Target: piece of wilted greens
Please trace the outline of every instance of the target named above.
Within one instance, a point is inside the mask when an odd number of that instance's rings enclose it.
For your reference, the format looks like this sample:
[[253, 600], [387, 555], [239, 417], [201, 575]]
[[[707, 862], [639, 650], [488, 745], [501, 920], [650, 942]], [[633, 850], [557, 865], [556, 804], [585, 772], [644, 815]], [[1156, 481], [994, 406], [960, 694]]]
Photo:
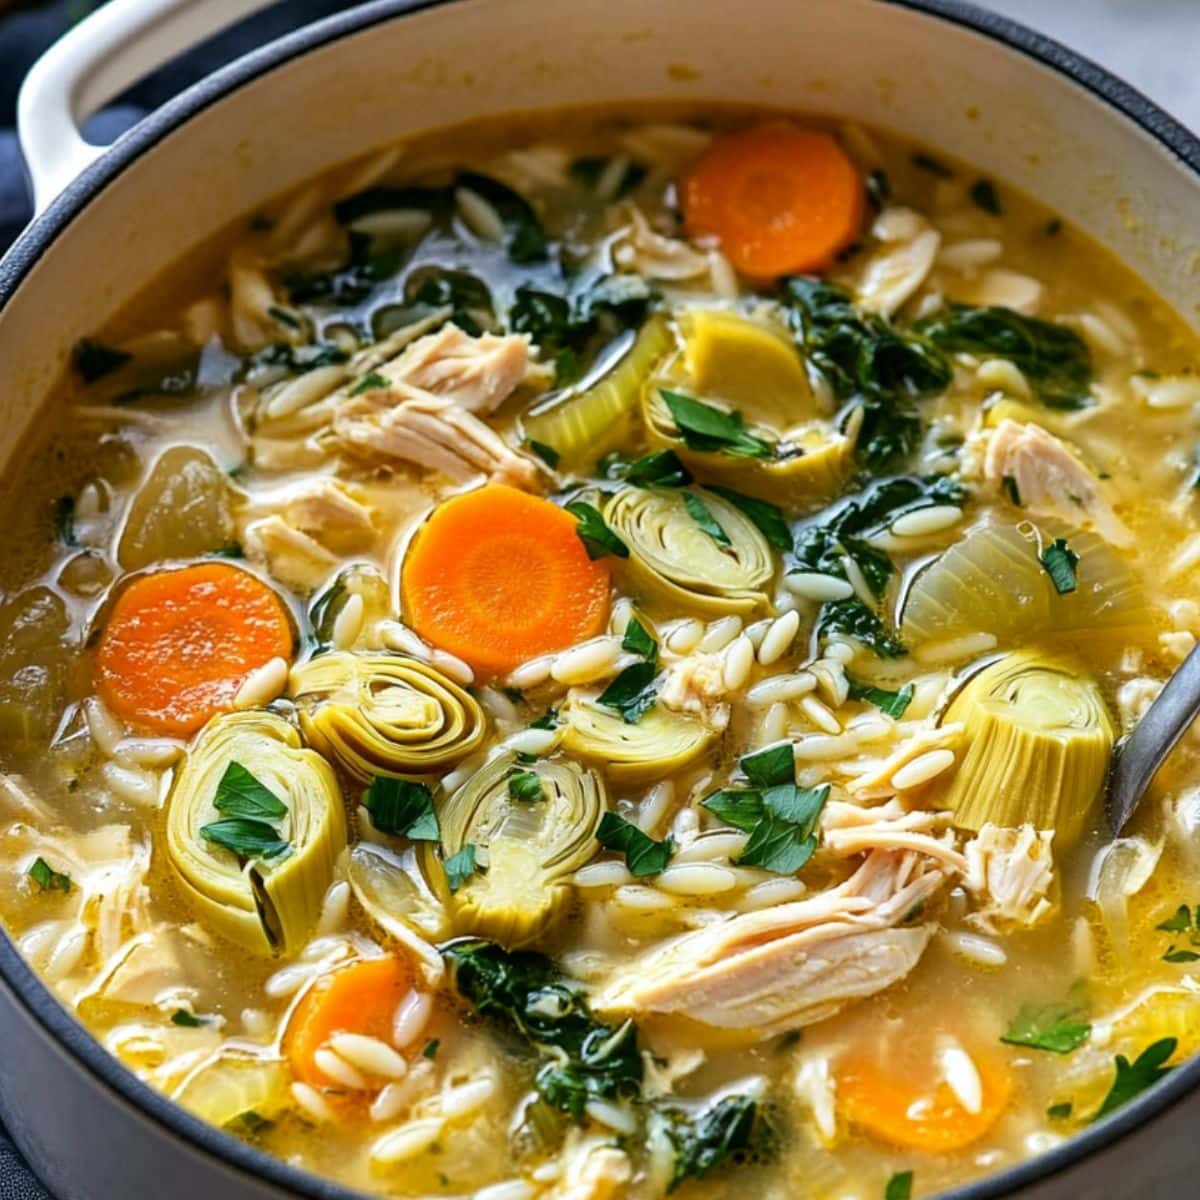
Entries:
[[625, 629], [622, 640], [622, 649], [639, 656], [648, 662], [653, 663], [657, 661], [658, 653], [658, 645], [654, 638], [646, 629], [637, 618], [630, 618]]
[[548, 1104], [579, 1119], [589, 1099], [634, 1098], [640, 1094], [644, 1070], [636, 1028], [630, 1020], [613, 1027], [592, 1014], [580, 985], [559, 972], [550, 960], [533, 952], [511, 952], [479, 938], [451, 943], [443, 949], [457, 991], [483, 1016], [495, 1018], [523, 1037], [543, 1060], [534, 1078], [534, 1088]]
[[829, 634], [835, 632], [860, 642], [881, 658], [890, 659], [902, 657], [908, 653], [907, 646], [887, 628], [880, 617], [857, 597], [824, 603], [820, 611], [816, 627], [818, 636], [823, 638]]
[[1142, 1051], [1132, 1063], [1122, 1055], [1116, 1055], [1114, 1079], [1107, 1095], [1092, 1119], [1097, 1121], [1119, 1108], [1156, 1083], [1173, 1069], [1166, 1064], [1175, 1052], [1178, 1044], [1177, 1039], [1168, 1037], [1157, 1041]]
[[1069, 546], [1064, 538], [1056, 538], [1041, 554], [1040, 561], [1050, 578], [1056, 592], [1061, 595], [1069, 594], [1075, 591], [1077, 586], [1076, 567], [1079, 560], [1078, 556]]
[[901, 719], [910, 704], [914, 694], [914, 686], [910, 683], [905, 685], [897, 691], [893, 691], [877, 687], [857, 680], [847, 675], [849, 699], [865, 700], [896, 720]]
[[364, 794], [363, 802], [371, 817], [372, 822], [380, 832], [408, 837], [413, 840], [436, 842], [440, 839], [439, 825], [431, 791], [426, 785], [415, 781], [376, 775]]
[[653, 706], [657, 693], [656, 681], [658, 668], [656, 661], [643, 661], [624, 668], [597, 698], [597, 703], [618, 712], [626, 724], [635, 724]]
[[477, 847], [469, 842], [454, 854], [445, 859], [443, 865], [450, 893], [456, 893], [477, 870]]
[[944, 351], [1003, 358], [1015, 364], [1031, 384], [1042, 403], [1055, 408], [1076, 409], [1091, 404], [1089, 388], [1092, 376], [1092, 362], [1089, 349], [1081, 337], [1067, 326], [1023, 315], [1011, 309], [998, 306], [975, 307], [951, 302], [943, 310], [918, 322], [913, 328]]
[[765, 1143], [773, 1142], [773, 1138], [755, 1100], [746, 1096], [731, 1094], [696, 1112], [674, 1107], [662, 1107], [655, 1112], [651, 1123], [663, 1132], [674, 1148], [675, 1159], [668, 1194], [689, 1178], [702, 1178], [730, 1162], [752, 1153], [761, 1157]]
[[594, 560], [609, 555], [626, 559], [629, 555], [628, 548], [622, 539], [608, 526], [598, 509], [584, 501], [574, 501], [565, 505], [565, 509], [577, 518], [578, 524], [576, 531], [590, 558]]
[[72, 880], [68, 874], [55, 870], [45, 859], [39, 856], [31, 865], [26, 873], [41, 891], [53, 891], [57, 890], [66, 893], [70, 892], [72, 885]]
[[863, 409], [863, 419], [856, 450], [862, 464], [875, 472], [906, 459], [914, 452], [921, 434], [921, 420], [914, 401], [943, 392], [951, 381], [952, 371], [944, 355], [926, 339], [896, 328], [885, 317], [856, 309], [847, 291], [812, 276], [786, 279], [781, 294], [796, 339], [809, 364], [821, 373], [839, 401], [854, 402]]
[[773, 453], [773, 447], [766, 441], [746, 431], [740, 411], [726, 411], [671, 390], [660, 388], [660, 393], [679, 431], [681, 439], [689, 449], [700, 452], [722, 452], [732, 456], [757, 458], [768, 457]]
[[730, 539], [700, 496], [691, 491], [683, 491], [681, 495], [689, 515], [698, 526], [705, 533], [720, 547], [731, 548]]
[[711, 484], [708, 489], [724, 498], [746, 515], [765, 537], [770, 545], [785, 553], [793, 551], [793, 539], [791, 531], [781, 508], [773, 503], [744, 495], [732, 489]]
[[204, 825], [198, 831], [203, 838], [244, 858], [272, 859], [289, 851], [289, 843], [281, 837], [273, 822], [287, 816], [287, 806], [240, 763], [230, 762], [220, 780], [213, 798], [213, 805], [223, 818]]

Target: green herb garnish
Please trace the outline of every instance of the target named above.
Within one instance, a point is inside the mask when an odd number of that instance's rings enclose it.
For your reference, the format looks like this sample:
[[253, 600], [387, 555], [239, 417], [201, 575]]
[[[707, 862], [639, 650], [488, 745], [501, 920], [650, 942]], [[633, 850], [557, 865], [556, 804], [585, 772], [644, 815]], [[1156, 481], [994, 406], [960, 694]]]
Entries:
[[451, 893], [456, 893], [469, 879], [477, 871], [477, 849], [475, 845], [469, 843], [456, 853], [445, 859], [443, 866]]
[[1057, 593], [1061, 595], [1069, 594], [1075, 591], [1077, 586], [1076, 566], [1079, 560], [1078, 555], [1070, 549], [1065, 539], [1057, 537], [1041, 554], [1040, 561], [1049, 576]]
[[626, 724], [634, 724], [653, 706], [657, 693], [656, 683], [657, 663], [649, 661], [643, 661], [624, 668], [598, 697], [597, 703], [618, 712]]
[[666, 389], [660, 389], [660, 393], [669, 410], [684, 443], [690, 449], [702, 452], [723, 452], [732, 456], [757, 458], [768, 457], [774, 452], [771, 444], [745, 430], [741, 413], [735, 410], [727, 411]]
[[594, 506], [583, 501], [574, 501], [565, 506], [566, 510], [577, 518], [578, 523], [576, 531], [590, 558], [594, 560], [610, 555], [621, 558], [628, 558], [629, 550], [625, 543], [607, 524], [600, 513]]
[[388, 379], [376, 372], [370, 372], [355, 383], [348, 393], [351, 396], [357, 396], [368, 391], [381, 389], [390, 386]]
[[27, 871], [28, 875], [41, 891], [61, 891], [68, 894], [72, 886], [72, 881], [70, 875], [55, 870], [47, 863], [45, 859], [39, 856], [31, 865]]
[[848, 694], [851, 699], [864, 700], [872, 704], [894, 719], [901, 720], [915, 693], [912, 683], [906, 684], [897, 691], [882, 689], [847, 676], [849, 690]]
[[371, 817], [372, 822], [380, 832], [408, 837], [413, 840], [436, 842], [440, 837], [439, 825], [431, 791], [424, 783], [376, 775], [364, 794], [363, 802]]
[[559, 452], [547, 444], [536, 440], [530, 440], [528, 444], [533, 452], [551, 469], [557, 468], [560, 458]]
[[658, 651], [658, 644], [637, 618], [633, 617], [628, 621], [622, 640], [622, 649], [630, 653], [636, 654], [648, 662], [653, 663], [657, 661]]
[[893, 1174], [887, 1183], [884, 1194], [884, 1200], [911, 1200], [914, 1175], [912, 1170]]
[[1091, 1024], [1081, 1020], [1078, 1010], [1060, 1005], [1035, 1006], [1027, 1004], [1021, 1008], [1000, 1041], [1007, 1044], [1018, 1045], [1059, 1054], [1072, 1053], [1087, 1041], [1091, 1033]]
[[730, 539], [714, 516], [711, 510], [695, 492], [685, 491], [680, 493], [687, 511], [695, 523], [718, 545], [724, 548], [731, 548]]
[[1115, 1074], [1110, 1090], [1092, 1120], [1099, 1120], [1119, 1108], [1156, 1083], [1173, 1069], [1165, 1065], [1176, 1051], [1178, 1043], [1176, 1038], [1165, 1038], [1150, 1044], [1131, 1064], [1122, 1054], [1115, 1057]]
[[660, 842], [653, 839], [639, 828], [616, 813], [610, 811], [604, 814], [596, 833], [597, 840], [607, 849], [623, 854], [629, 871], [634, 877], [641, 878], [658, 875], [665, 869], [675, 849], [674, 841], [669, 836]]
[[748, 517], [773, 547], [784, 553], [792, 552], [794, 545], [792, 534], [781, 508], [769, 502], [746, 496], [734, 490], [719, 486], [710, 486], [709, 490], [721, 496]]
[[510, 798], [521, 803], [538, 803], [544, 799], [543, 783], [537, 772], [529, 770], [523, 771], [515, 770], [508, 775], [507, 788]]

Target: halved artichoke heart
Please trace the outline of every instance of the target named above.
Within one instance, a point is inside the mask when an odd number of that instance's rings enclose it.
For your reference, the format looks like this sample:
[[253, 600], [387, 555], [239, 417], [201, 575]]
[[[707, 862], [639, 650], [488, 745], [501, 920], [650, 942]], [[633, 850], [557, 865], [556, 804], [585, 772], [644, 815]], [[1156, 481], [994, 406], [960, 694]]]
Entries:
[[[457, 932], [482, 935], [512, 948], [530, 942], [570, 900], [572, 890], [566, 879], [597, 852], [596, 832], [607, 806], [606, 789], [597, 775], [567, 760], [542, 760], [519, 766], [516, 754], [508, 751], [491, 760], [439, 807], [443, 854], [448, 857], [473, 844], [481, 867], [452, 897], [452, 915]], [[509, 777], [517, 770], [536, 772], [542, 784], [542, 799], [533, 802], [515, 799], [509, 792]]]
[[933, 802], [954, 811], [957, 826], [976, 831], [988, 823], [1009, 828], [1028, 823], [1040, 830], [1055, 830], [1055, 847], [1064, 848], [1076, 842], [1089, 825], [1106, 779], [1114, 738], [1114, 726], [1097, 685], [1076, 662], [1024, 650], [1009, 655], [976, 674], [950, 703], [942, 720], [962, 723], [960, 766]]
[[[331, 766], [316, 752], [302, 747], [299, 733], [284, 719], [267, 712], [245, 712], [216, 717], [198, 735], [175, 782], [168, 801], [166, 836], [168, 855], [188, 899], [211, 928], [256, 954], [295, 953], [304, 945], [319, 914], [337, 859], [346, 846], [346, 825], [342, 797]], [[237, 762], [286, 805], [288, 812], [278, 825], [280, 837], [290, 845], [287, 852], [269, 859], [248, 861], [203, 837], [201, 828], [221, 818], [213, 803], [220, 781], [231, 763]]]
[[[758, 498], [785, 505], [803, 504], [832, 497], [840, 491], [853, 469], [854, 432], [839, 432], [831, 418], [821, 413], [799, 353], [783, 331], [772, 324], [726, 311], [692, 310], [679, 316], [684, 348], [647, 381], [642, 393], [642, 413], [648, 441], [654, 449], [672, 449], [702, 481], [722, 485]], [[739, 413], [747, 429], [776, 448], [770, 457], [750, 458], [688, 447], [662, 395], [663, 388], [701, 398], [704, 403]]]
[[292, 669], [289, 693], [297, 705], [301, 727], [309, 743], [360, 781], [366, 782], [378, 775], [401, 777], [442, 771], [481, 746], [488, 728], [481, 706], [469, 693], [428, 663], [394, 654], [335, 652], [316, 657]]
[[725, 547], [701, 527], [686, 505], [684, 489], [660, 490], [626, 487], [612, 495], [603, 509], [606, 522], [628, 546], [630, 556], [619, 563], [618, 570], [626, 575], [631, 589], [651, 608], [656, 604], [673, 616], [681, 610], [705, 614], [748, 613], [766, 605], [775, 567], [772, 552], [762, 533], [743, 512], [717, 494], [697, 489], [690, 490], [719, 525], [729, 545]]
[[564, 728], [562, 745], [568, 753], [603, 766], [614, 781], [634, 783], [665, 777], [696, 759], [712, 745], [718, 735], [698, 719], [655, 705], [635, 723], [626, 723], [620, 714], [585, 699], [573, 698], [558, 713]]
[[[1014, 524], [987, 524], [978, 526], [918, 573], [905, 595], [900, 622], [901, 638], [911, 644], [983, 631], [1014, 642], [1041, 633], [1146, 628], [1154, 622], [1141, 588], [1129, 566], [1110, 545], [1094, 533], [1070, 529], [1049, 521]], [[1075, 590], [1060, 595], [1039, 557], [1043, 548], [1063, 536], [1077, 558]]]

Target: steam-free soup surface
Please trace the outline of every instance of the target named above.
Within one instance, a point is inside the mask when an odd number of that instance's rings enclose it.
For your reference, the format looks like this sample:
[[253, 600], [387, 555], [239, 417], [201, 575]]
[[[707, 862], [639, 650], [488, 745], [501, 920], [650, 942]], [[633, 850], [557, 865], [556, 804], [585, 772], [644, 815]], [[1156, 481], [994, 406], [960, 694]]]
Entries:
[[27, 453], [9, 498], [0, 628], [3, 921], [48, 985], [121, 1062], [186, 1107], [293, 1164], [382, 1195], [525, 1197], [808, 1196], [841, 1200], [928, 1195], [1040, 1154], [1143, 1091], [1200, 1045], [1197, 747], [1187, 738], [1122, 838], [1107, 835], [1100, 801], [1114, 741], [1134, 725], [1198, 633], [1194, 343], [1170, 310], [1066, 221], [993, 178], [877, 131], [740, 111], [615, 117], [591, 111], [442, 133], [349, 165], [249, 216], [80, 343], [50, 437]]

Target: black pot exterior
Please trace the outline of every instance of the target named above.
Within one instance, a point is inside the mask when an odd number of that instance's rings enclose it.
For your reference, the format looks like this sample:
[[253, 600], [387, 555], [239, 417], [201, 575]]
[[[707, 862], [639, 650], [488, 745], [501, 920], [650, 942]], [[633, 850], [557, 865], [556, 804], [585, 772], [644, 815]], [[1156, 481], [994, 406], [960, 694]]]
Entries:
[[[192, 1117], [141, 1082], [104, 1049], [58, 1003], [0, 931], [0, 1116], [14, 1141], [57, 1200], [223, 1200], [365, 1200], [362, 1194], [289, 1166]], [[1029, 1162], [942, 1194], [942, 1200], [1181, 1200], [1200, 1194], [1200, 1059], [1199, 1055], [1113, 1117]], [[0, 313], [43, 252], [92, 198], [150, 147], [220, 97], [309, 50], [355, 32], [424, 9], [453, 5], [454, 0], [374, 0], [264, 47], [204, 81], [145, 120], [77, 180], [29, 228], [0, 263]], [[956, 0], [882, 0], [986, 35], [1064, 75], [1134, 121], [1200, 176], [1200, 140], [1138, 93], [1084, 57], [1005, 18]]]

